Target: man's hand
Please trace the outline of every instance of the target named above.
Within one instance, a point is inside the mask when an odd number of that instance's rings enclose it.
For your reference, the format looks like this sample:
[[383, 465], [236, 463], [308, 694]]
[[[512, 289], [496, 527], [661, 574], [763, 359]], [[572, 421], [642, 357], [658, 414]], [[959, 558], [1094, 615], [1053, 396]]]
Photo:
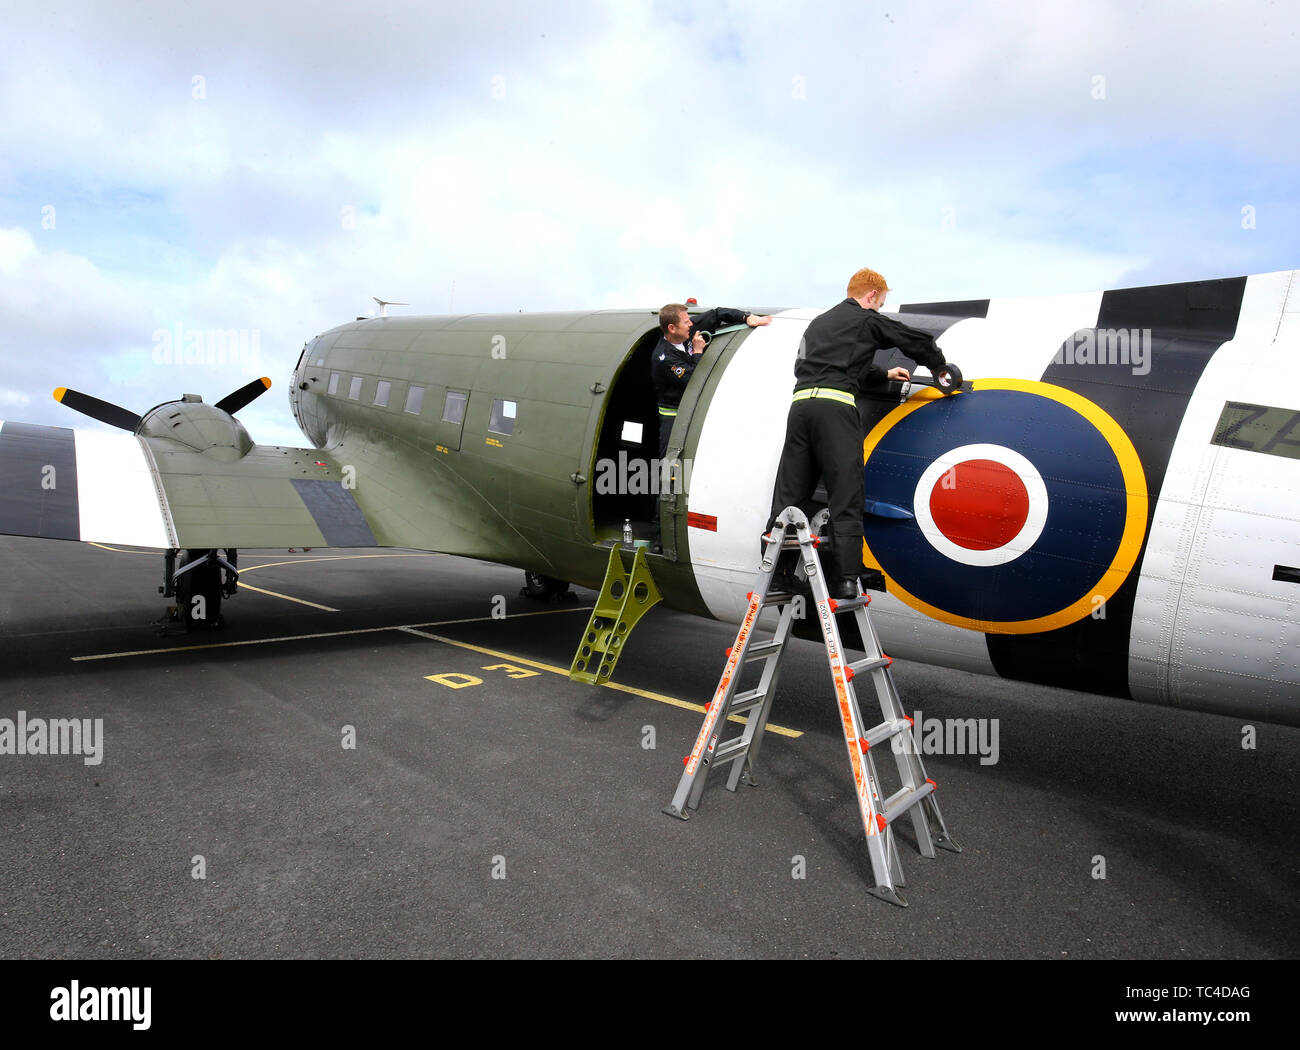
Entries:
[[706, 341], [703, 333], [695, 333], [692, 338], [692, 354], [697, 356], [703, 353], [706, 346]]
[[753, 327], [764, 326], [770, 324], [772, 320], [771, 315], [755, 315], [751, 314], [746, 317], [745, 322], [748, 326]]
[[891, 380], [906, 381], [910, 381], [910, 375], [907, 369], [902, 367], [896, 367], [891, 369], [887, 373], [887, 378]]

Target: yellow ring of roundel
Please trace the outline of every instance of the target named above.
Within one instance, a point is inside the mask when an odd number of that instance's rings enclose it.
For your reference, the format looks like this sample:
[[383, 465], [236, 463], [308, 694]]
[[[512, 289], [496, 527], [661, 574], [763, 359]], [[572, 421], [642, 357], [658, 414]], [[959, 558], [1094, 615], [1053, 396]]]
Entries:
[[[1113, 560], [1090, 591], [1057, 613], [1022, 621], [988, 621], [957, 616], [912, 595], [885, 572], [889, 591], [906, 604], [934, 619], [955, 626], [994, 634], [1025, 634], [1051, 631], [1081, 619], [1113, 595], [1134, 568], [1144, 538], [1148, 508], [1148, 495], [1144, 471], [1133, 444], [1118, 423], [1095, 403], [1068, 389], [1048, 383], [1011, 379], [977, 380], [976, 390], [1011, 390], [1035, 394], [1055, 400], [1087, 419], [1101, 434], [1115, 454], [1124, 479], [1127, 507], [1123, 533]], [[877, 423], [864, 440], [864, 464], [885, 434], [910, 413], [945, 395], [925, 386]], [[863, 546], [864, 565], [885, 571], [864, 539]]]

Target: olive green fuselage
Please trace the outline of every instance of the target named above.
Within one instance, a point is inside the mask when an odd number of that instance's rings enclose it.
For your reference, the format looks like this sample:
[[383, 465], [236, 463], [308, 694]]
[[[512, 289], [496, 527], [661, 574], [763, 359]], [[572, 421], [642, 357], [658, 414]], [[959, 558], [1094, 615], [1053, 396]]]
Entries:
[[[306, 345], [291, 382], [290, 403], [304, 434], [335, 461], [380, 545], [415, 547], [487, 559], [595, 588], [606, 573], [609, 541], [620, 539], [627, 520], [640, 537], [653, 535], [652, 517], [659, 504], [664, 554], [655, 560], [654, 572], [676, 608], [708, 615], [689, 566], [685, 501], [656, 469], [659, 420], [648, 357], [659, 336], [656, 315], [649, 311], [365, 319], [328, 331]], [[722, 368], [748, 329], [720, 332], [699, 364], [679, 410], [667, 458], [691, 460], [696, 412], [703, 415]]]

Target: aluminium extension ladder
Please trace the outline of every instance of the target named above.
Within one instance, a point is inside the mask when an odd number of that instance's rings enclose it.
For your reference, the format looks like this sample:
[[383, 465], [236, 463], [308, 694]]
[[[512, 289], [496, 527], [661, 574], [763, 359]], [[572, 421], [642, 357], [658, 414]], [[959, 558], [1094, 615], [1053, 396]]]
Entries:
[[[710, 769], [732, 763], [726, 787], [734, 792], [743, 777], [754, 784], [753, 766], [772, 706], [781, 656], [802, 603], [794, 593], [769, 590], [782, 552], [797, 550], [808, 579], [822, 631], [875, 882], [872, 894], [904, 908], [907, 904], [896, 889], [905, 884], [892, 824], [909, 812], [921, 854], [933, 859], [936, 845], [952, 852], [962, 851], [949, 834], [912, 736], [912, 719], [905, 715], [890, 670], [891, 659], [883, 654], [866, 609], [870, 599], [859, 586], [856, 598], [840, 601], [831, 598], [815, 551], [828, 515], [823, 509], [811, 524], [799, 509], [791, 506], [781, 513], [766, 540], [761, 566], [747, 610], [691, 754], [683, 758], [685, 768], [674, 797], [663, 813], [685, 820], [698, 808]], [[874, 686], [885, 721], [873, 728], [864, 728], [853, 680], [866, 674]], [[852, 611], [867, 655], [860, 661], [846, 664], [835, 614]], [[883, 798], [873, 755], [882, 743], [895, 754], [901, 788]], [[753, 643], [751, 634], [764, 607], [780, 607], [779, 622], [773, 638]], [[764, 660], [757, 687], [738, 692], [745, 663]], [[739, 736], [719, 742], [727, 720], [743, 712], [750, 712]]]

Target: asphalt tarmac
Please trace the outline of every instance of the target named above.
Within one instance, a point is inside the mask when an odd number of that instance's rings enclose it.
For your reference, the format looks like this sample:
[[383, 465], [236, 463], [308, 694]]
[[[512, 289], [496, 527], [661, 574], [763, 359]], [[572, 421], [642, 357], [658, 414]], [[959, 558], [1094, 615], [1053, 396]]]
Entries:
[[159, 554], [61, 542], [0, 538], [0, 720], [102, 719], [97, 754], [0, 754], [0, 958], [735, 958], [1198, 959], [1295, 958], [1300, 941], [1300, 729], [1256, 724], [1252, 748], [1241, 721], [898, 662], [894, 674], [906, 707], [930, 720], [986, 719], [983, 752], [925, 754], [949, 828], [964, 852], [922, 859], [902, 822], [905, 910], [868, 895], [871, 872], [822, 648], [797, 641], [785, 662], [771, 722], [758, 762], [759, 785], [728, 793], [717, 773], [689, 822], [663, 816], [703, 717], [694, 706], [710, 698], [735, 629], [656, 607], [633, 632], [611, 687], [587, 687], [565, 677], [594, 595], [581, 589], [575, 604], [541, 605], [518, 596], [523, 574], [497, 565], [405, 551], [241, 552], [241, 592], [226, 604], [224, 630], [190, 634], [164, 622]]

